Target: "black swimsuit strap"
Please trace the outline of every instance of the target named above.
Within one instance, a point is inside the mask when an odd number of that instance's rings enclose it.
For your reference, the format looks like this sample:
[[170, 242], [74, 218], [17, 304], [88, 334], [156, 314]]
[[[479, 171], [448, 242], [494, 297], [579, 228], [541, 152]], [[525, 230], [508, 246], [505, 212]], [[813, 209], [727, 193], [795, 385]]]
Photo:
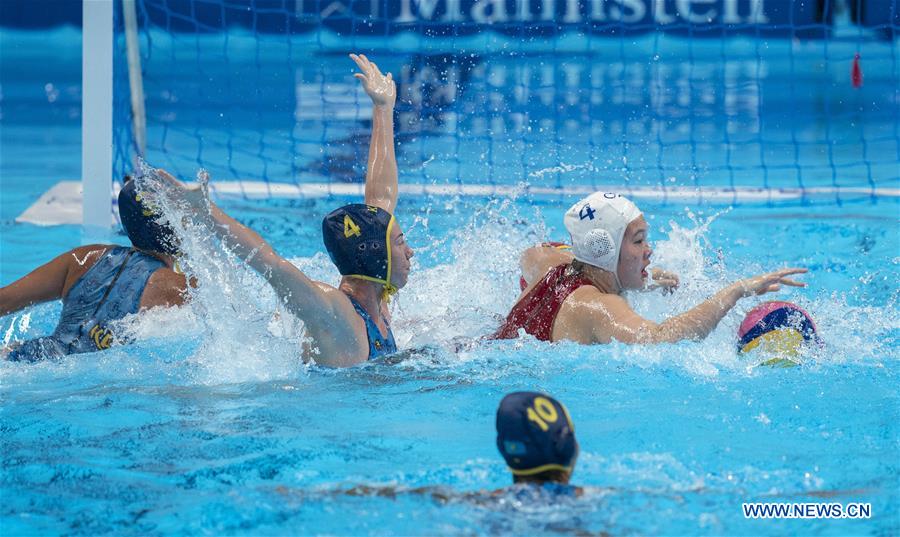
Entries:
[[108, 297], [115, 284], [124, 270], [131, 256], [134, 254], [135, 250], [131, 249], [126, 256], [115, 275], [107, 287], [104, 294], [98, 303], [91, 317], [94, 318]]

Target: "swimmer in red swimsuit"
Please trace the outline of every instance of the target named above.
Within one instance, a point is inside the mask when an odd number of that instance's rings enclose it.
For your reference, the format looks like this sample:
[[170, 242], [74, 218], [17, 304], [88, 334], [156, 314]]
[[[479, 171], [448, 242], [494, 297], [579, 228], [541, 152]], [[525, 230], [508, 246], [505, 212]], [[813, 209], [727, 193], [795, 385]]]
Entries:
[[[582, 343], [610, 343], [613, 339], [627, 343], [656, 343], [705, 338], [740, 298], [776, 291], [783, 285], [801, 287], [806, 285], [787, 277], [808, 271], [801, 268], [789, 268], [737, 281], [687, 312], [658, 323], [643, 318], [633, 311], [621, 294], [624, 290], [645, 288], [650, 274], [647, 270], [652, 252], [647, 239], [648, 226], [642, 214], [632, 202], [620, 195], [598, 192], [578, 202], [567, 211], [564, 221], [572, 239], [571, 252], [552, 246], [539, 246], [528, 250], [522, 255], [523, 275], [527, 285], [505, 322], [492, 337], [500, 339], [516, 338], [521, 329], [542, 341], [570, 340]], [[663, 271], [654, 271], [653, 278], [658, 286], [671, 289], [679, 283], [676, 275]]]

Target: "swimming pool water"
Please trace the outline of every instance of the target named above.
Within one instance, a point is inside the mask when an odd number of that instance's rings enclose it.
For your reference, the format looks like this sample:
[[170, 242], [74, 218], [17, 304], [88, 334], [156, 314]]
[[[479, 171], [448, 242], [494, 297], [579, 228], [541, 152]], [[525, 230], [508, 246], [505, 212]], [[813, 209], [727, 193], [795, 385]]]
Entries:
[[[808, 288], [769, 295], [798, 302], [814, 316], [827, 346], [793, 369], [755, 368], [735, 355], [734, 334], [744, 312], [760, 300], [743, 300], [706, 341], [644, 347], [470, 341], [494, 329], [517, 295], [517, 257], [522, 248], [541, 239], [564, 239], [560, 218], [573, 199], [524, 196], [510, 200], [455, 197], [402, 198], [397, 215], [416, 253], [411, 281], [393, 307], [398, 344], [411, 350], [395, 363], [374, 363], [341, 371], [301, 365], [295, 352], [298, 335], [287, 316], [271, 319], [278, 306], [265, 283], [195, 235], [191, 253], [212, 260], [194, 267], [207, 281], [189, 309], [150, 313], [124, 323], [138, 341], [132, 346], [35, 365], [0, 363], [2, 459], [0, 529], [4, 535], [55, 534], [549, 534], [580, 532], [623, 534], [896, 534], [900, 529], [898, 453], [900, 446], [897, 286], [900, 269], [897, 198], [876, 198], [846, 204], [702, 206], [638, 199], [651, 225], [655, 262], [681, 274], [683, 285], [674, 295], [634, 294], [628, 298], [639, 312], [655, 320], [685, 309], [734, 279], [781, 266], [808, 266]], [[55, 106], [17, 98], [4, 77], [0, 277], [4, 285], [80, 241], [80, 230], [72, 226], [49, 228], [15, 224], [12, 219], [55, 180], [78, 176], [78, 155], [68, 150], [76, 120], [47, 111]], [[494, 445], [494, 412], [503, 394], [520, 389], [546, 391], [568, 405], [582, 449], [573, 481], [589, 488], [585, 497], [567, 501], [523, 503], [510, 496], [476, 502], [457, 498], [461, 493], [505, 487], [511, 482]], [[314, 277], [334, 283], [338, 276], [321, 249], [318, 220], [333, 207], [350, 200], [335, 198], [298, 200], [222, 200], [223, 206]], [[872, 502], [871, 520], [744, 520], [742, 501]], [[51, 331], [60, 307], [50, 303], [0, 320], [3, 338], [28, 338]], [[353, 496], [345, 491], [359, 485], [398, 487], [395, 496]], [[448, 503], [409, 490], [421, 486], [443, 486]], [[33, 124], [14, 113], [34, 107]]]
[[[400, 345], [415, 350], [399, 364], [375, 364], [339, 371], [302, 367], [288, 340], [269, 336], [273, 304], [261, 281], [231, 273], [218, 282], [228, 289], [204, 298], [192, 311], [152, 314], [137, 323], [138, 344], [44, 365], [3, 364], [4, 524], [6, 533], [332, 533], [558, 533], [565, 528], [616, 533], [891, 533], [897, 526], [897, 390], [896, 237], [889, 213], [796, 215], [746, 209], [723, 214], [701, 235], [687, 214], [649, 208], [660, 264], [680, 271], [685, 284], [674, 296], [633, 296], [638, 311], [654, 318], [681, 310], [735, 275], [782, 263], [808, 266], [810, 288], [780, 295], [803, 304], [815, 316], [828, 347], [795, 370], [755, 369], [735, 356], [733, 338], [741, 313], [758, 301], [745, 300], [705, 342], [652, 347], [549, 345], [528, 341], [481, 343], [457, 352], [455, 338], [486, 334], [515, 298], [515, 251], [531, 239], [528, 206], [479, 212], [474, 205], [431, 203], [428, 223], [406, 224], [421, 210], [408, 200], [398, 211], [417, 255], [415, 277], [397, 301], [395, 327]], [[506, 486], [510, 480], [494, 446], [493, 414], [502, 394], [519, 389], [545, 390], [568, 404], [582, 449], [574, 480], [592, 488], [583, 499], [549, 505], [438, 503], [427, 496], [351, 497], [339, 492], [357, 485], [444, 486], [457, 493]], [[315, 231], [299, 225], [331, 206], [323, 201], [306, 208], [234, 207], [244, 221], [253, 222], [281, 251], [325, 281], [335, 281], [334, 271], [311, 243]], [[740, 514], [741, 501], [871, 501], [874, 517], [858, 521], [747, 521]], [[16, 338], [51, 330], [58, 306], [35, 307], [28, 330], [13, 329]], [[563, 207], [542, 206], [537, 208], [552, 222]], [[872, 258], [886, 260], [882, 267], [868, 267]], [[4, 330], [22, 319], [5, 317]]]

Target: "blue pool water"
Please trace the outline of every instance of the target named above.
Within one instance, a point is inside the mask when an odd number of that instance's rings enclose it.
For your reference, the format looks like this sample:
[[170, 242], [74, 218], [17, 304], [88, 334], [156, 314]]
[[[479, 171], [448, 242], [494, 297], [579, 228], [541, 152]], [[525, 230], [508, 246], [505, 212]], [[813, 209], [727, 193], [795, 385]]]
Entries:
[[[48, 364], [0, 364], [2, 459], [0, 529], [4, 535], [45, 534], [553, 534], [579, 532], [622, 534], [896, 534], [900, 529], [900, 434], [898, 281], [900, 266], [897, 198], [869, 196], [785, 203], [696, 204], [650, 198], [638, 200], [651, 225], [655, 262], [680, 274], [684, 285], [673, 295], [635, 294], [628, 297], [638, 312], [656, 320], [681, 311], [737, 278], [781, 266], [806, 266], [808, 288], [777, 295], [803, 305], [817, 320], [826, 348], [804, 356], [804, 365], [791, 369], [754, 368], [734, 354], [734, 335], [743, 313], [760, 300], [744, 300], [705, 341], [651, 347], [550, 345], [529, 341], [458, 343], [491, 332], [516, 298], [518, 252], [541, 239], [564, 239], [560, 218], [572, 200], [568, 197], [405, 197], [396, 211], [416, 254], [411, 281], [393, 308], [399, 346], [411, 350], [397, 363], [375, 363], [345, 370], [327, 370], [299, 363], [296, 327], [279, 310], [266, 284], [197, 235], [187, 237], [194, 268], [204, 282], [191, 307], [172, 312], [153, 312], [124, 322], [138, 343]], [[77, 32], [62, 29], [43, 37], [47, 48], [4, 30], [3, 39], [0, 282], [5, 285], [82, 240], [79, 228], [18, 225], [13, 219], [55, 181], [79, 177], [78, 57]], [[585, 497], [558, 502], [520, 502], [513, 495], [472, 500], [462, 494], [505, 487], [511, 482], [494, 445], [493, 413], [503, 394], [520, 389], [547, 391], [568, 405], [582, 449], [573, 481], [589, 488]], [[222, 199], [222, 205], [314, 277], [334, 284], [337, 274], [321, 251], [318, 220], [346, 198], [333, 197], [297, 200]], [[401, 179], [451, 181], [480, 174], [485, 144], [496, 151], [495, 182], [513, 182], [560, 162], [522, 159], [491, 132], [486, 138], [462, 139], [458, 159], [446, 145], [457, 137], [413, 135], [414, 149], [401, 154]], [[745, 520], [742, 501], [871, 502], [872, 518], [864, 520]], [[60, 306], [49, 303], [0, 319], [3, 341], [43, 335], [53, 328]], [[362, 156], [326, 159], [301, 152], [293, 161], [297, 181], [340, 179]], [[369, 128], [350, 117], [331, 126], [309, 119], [313, 135], [352, 153], [348, 135]], [[150, 155], [189, 176], [198, 164], [194, 146], [161, 144]], [[897, 187], [890, 138], [874, 158], [875, 180], [880, 187]], [[826, 126], [857, 136], [857, 127], [836, 126], [826, 107], [804, 109], [813, 120], [808, 139], [816, 140]], [[895, 117], [865, 108], [861, 114], [876, 140], [896, 131]], [[571, 146], [580, 136], [577, 128], [566, 136], [528, 141], [528, 156]], [[749, 183], [760, 152], [734, 152], [736, 184]], [[831, 173], [814, 154], [802, 158], [814, 186], [832, 184]], [[732, 179], [702, 162], [698, 179], [678, 183], [727, 186]], [[203, 122], [201, 135], [215, 139], [222, 126], [201, 113], [173, 106], [175, 113]], [[214, 144], [201, 163], [227, 178], [228, 170], [214, 162], [229, 151]], [[346, 491], [359, 485], [396, 487], [395, 495], [350, 495]], [[728, 121], [712, 115], [695, 121], [719, 139]], [[868, 185], [868, 175], [853, 166], [839, 180], [844, 186]], [[634, 169], [635, 185], [656, 185], [658, 168]], [[241, 156], [234, 165], [250, 177], [264, 159]], [[572, 172], [552, 172], [560, 185], [591, 183]], [[894, 104], [895, 94], [873, 81], [876, 102]], [[8, 74], [22, 57], [46, 67]], [[446, 501], [411, 489], [437, 485]], [[268, 175], [291, 178], [292, 171], [279, 172], [275, 151]], [[638, 158], [657, 158], [652, 148], [629, 147]], [[691, 146], [675, 145], [670, 151], [691, 161]], [[575, 149], [563, 163], [582, 164], [586, 157]], [[336, 69], [327, 76], [349, 82], [349, 70]], [[311, 69], [337, 60], [310, 56]], [[764, 113], [786, 118], [790, 111], [777, 107]], [[737, 112], [735, 121], [753, 123], [749, 113]], [[518, 157], [512, 169], [496, 154]], [[545, 113], [533, 102], [523, 106], [535, 114]], [[798, 180], [773, 173], [794, 188]]]

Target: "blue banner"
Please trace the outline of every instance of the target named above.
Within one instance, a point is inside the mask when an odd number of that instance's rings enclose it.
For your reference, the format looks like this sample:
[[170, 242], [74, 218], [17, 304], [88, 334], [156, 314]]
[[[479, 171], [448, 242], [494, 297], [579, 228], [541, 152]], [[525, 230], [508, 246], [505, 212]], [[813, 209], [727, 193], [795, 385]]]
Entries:
[[405, 31], [416, 31], [428, 36], [445, 36], [467, 35], [487, 30], [523, 37], [547, 36], [570, 31], [579, 31], [610, 35], [659, 31], [681, 33], [719, 35], [723, 33], [763, 33], [770, 34], [823, 33], [824, 25], [831, 23], [830, 0], [455, 0], [394, 0], [389, 2], [365, 0], [305, 0], [298, 16], [311, 23], [315, 21], [340, 34], [367, 35], [393, 34]]
[[[470, 35], [485, 31], [493, 31], [515, 37], [548, 37], [572, 31], [603, 35], [635, 34], [653, 31], [713, 37], [730, 34], [774, 35], [808, 37], [827, 37], [832, 20], [832, 0], [241, 0], [137, 0], [138, 18], [142, 26], [157, 26], [173, 32], [208, 33], [234, 27], [245, 28], [258, 33], [298, 34], [312, 32], [324, 27], [340, 35], [380, 36], [412, 31], [426, 37], [449, 37]], [[29, 28], [81, 23], [81, 3], [68, 0], [1, 0], [0, 5], [0, 26]], [[865, 0], [862, 5], [864, 24], [897, 24], [897, 0]]]

